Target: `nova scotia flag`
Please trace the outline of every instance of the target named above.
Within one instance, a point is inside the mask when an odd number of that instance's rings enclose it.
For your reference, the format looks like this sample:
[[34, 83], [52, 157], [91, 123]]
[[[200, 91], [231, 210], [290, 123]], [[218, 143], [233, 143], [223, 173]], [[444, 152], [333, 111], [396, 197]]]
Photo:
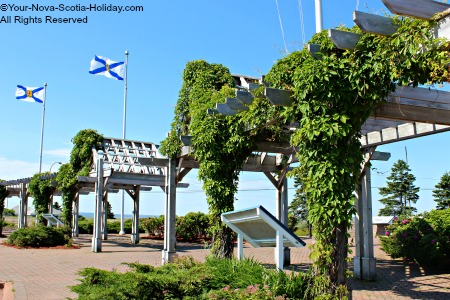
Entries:
[[17, 85], [16, 94], [16, 99], [28, 102], [34, 102], [43, 103], [44, 101], [44, 87], [26, 87], [21, 85]]
[[101, 75], [118, 80], [124, 80], [125, 68], [124, 62], [115, 62], [107, 58], [100, 56], [95, 56], [91, 62], [90, 69], [89, 73], [95, 75]]

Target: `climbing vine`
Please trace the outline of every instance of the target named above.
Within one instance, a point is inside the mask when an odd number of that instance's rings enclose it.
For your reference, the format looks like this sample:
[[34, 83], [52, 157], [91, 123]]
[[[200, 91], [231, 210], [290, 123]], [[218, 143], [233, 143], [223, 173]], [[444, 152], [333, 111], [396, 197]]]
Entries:
[[50, 173], [46, 172], [47, 173], [37, 173], [32, 177], [28, 186], [28, 190], [30, 195], [33, 199], [33, 204], [35, 208], [35, 213], [38, 221], [40, 222], [44, 221], [42, 214], [49, 213], [49, 206], [51, 199], [56, 187], [53, 184], [53, 179], [49, 178], [50, 179], [41, 179], [41, 177]]
[[179, 99], [175, 111], [175, 120], [172, 126], [171, 135], [162, 143], [161, 152], [174, 157], [178, 151], [179, 141], [179, 135], [190, 133], [193, 137], [192, 146], [195, 150], [193, 155], [199, 162], [199, 177], [203, 184], [212, 218], [211, 222], [212, 226], [213, 246], [211, 251], [218, 256], [231, 258], [233, 250], [232, 231], [220, 221], [220, 214], [232, 210], [234, 206], [235, 195], [237, 188], [239, 170], [242, 166], [245, 159], [251, 152], [251, 144], [249, 138], [243, 134], [243, 125], [239, 117], [231, 116], [212, 116], [207, 114], [207, 108], [213, 107], [216, 102], [224, 102], [225, 97], [232, 97], [234, 93], [234, 83], [228, 69], [218, 64], [209, 64], [204, 61], [200, 60], [188, 63], [183, 74], [184, 83], [179, 94]]
[[[0, 186], [0, 236], [2, 236], [3, 222], [3, 214], [5, 206], [5, 200], [8, 194], [8, 193], [5, 186], [1, 185]], [[0, 179], [0, 182], [4, 181]]]
[[91, 129], [86, 129], [78, 132], [76, 136], [72, 140], [73, 145], [70, 158], [70, 162], [65, 164], [60, 167], [57, 176], [58, 188], [62, 193], [62, 218], [65, 224], [70, 226], [72, 219], [72, 204], [75, 198], [78, 189], [77, 186], [77, 176], [87, 176], [92, 166], [92, 147], [100, 146], [103, 140], [103, 136], [96, 131]]
[[[260, 95], [261, 91], [254, 91], [256, 98], [247, 111], [241, 111], [235, 116], [211, 116], [206, 114], [206, 109], [224, 101], [225, 96], [232, 95], [233, 86], [228, 71], [222, 66], [209, 64], [203, 61], [195, 61], [187, 64], [183, 77], [184, 82], [175, 112], [175, 118], [170, 135], [163, 143], [162, 151], [175, 158], [180, 149], [179, 135], [190, 134], [193, 138], [193, 154], [200, 163], [199, 177], [203, 181], [210, 209], [217, 218], [221, 212], [232, 209], [239, 171], [245, 158], [251, 151], [254, 141], [263, 139], [273, 141], [290, 140], [291, 145], [298, 148], [297, 156], [301, 164], [291, 172], [300, 178], [308, 200], [309, 222], [313, 225], [316, 241], [311, 255], [315, 262], [314, 267], [317, 272], [326, 275], [336, 284], [346, 284], [348, 229], [355, 211], [353, 191], [356, 187], [362, 161], [360, 138], [360, 128], [372, 112], [381, 105], [397, 85], [404, 86], [432, 85], [448, 81], [449, 42], [432, 37], [434, 22], [423, 21], [406, 18], [395, 18], [394, 22], [400, 27], [392, 36], [363, 35], [355, 50], [340, 50], [335, 48], [325, 31], [316, 35], [310, 42], [320, 45], [321, 51], [313, 56], [306, 50], [295, 52], [279, 60], [264, 79], [273, 87], [290, 90], [294, 95], [293, 105], [286, 107], [273, 107]], [[280, 130], [281, 125], [289, 122], [299, 122], [299, 128], [289, 137]], [[224, 232], [222, 225], [216, 225], [216, 232]], [[339, 28], [359, 33], [359, 29]], [[228, 252], [221, 249], [220, 253], [230, 256]], [[227, 245], [227, 241], [220, 241], [219, 245]], [[217, 236], [226, 239], [229, 235]]]

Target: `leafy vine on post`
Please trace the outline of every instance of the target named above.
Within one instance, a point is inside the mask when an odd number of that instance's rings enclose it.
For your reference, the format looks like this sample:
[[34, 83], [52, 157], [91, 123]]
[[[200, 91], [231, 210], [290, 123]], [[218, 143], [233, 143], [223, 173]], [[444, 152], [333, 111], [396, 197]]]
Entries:
[[210, 116], [206, 114], [207, 109], [214, 106], [216, 102], [223, 103], [226, 97], [234, 96], [233, 81], [228, 69], [218, 64], [208, 64], [203, 60], [188, 62], [183, 74], [183, 84], [175, 111], [175, 120], [172, 124], [172, 130], [169, 137], [162, 143], [161, 152], [175, 158], [180, 146], [179, 135], [190, 133], [193, 138], [192, 145], [194, 149], [193, 155], [200, 162], [199, 177], [203, 184], [212, 218], [212, 227], [213, 245], [212, 252], [219, 257], [232, 257], [233, 249], [232, 231], [221, 222], [220, 217], [221, 213], [233, 210], [235, 197], [237, 189], [238, 175], [246, 157], [251, 153], [250, 139], [243, 134], [243, 130], [238, 117], [228, 116]]
[[92, 148], [100, 145], [103, 141], [103, 135], [99, 134], [96, 130], [90, 129], [86, 129], [78, 132], [76, 136], [72, 140], [73, 145], [70, 158], [70, 162], [62, 165], [59, 169], [56, 179], [58, 183], [58, 188], [62, 193], [62, 201], [63, 205], [62, 214], [62, 218], [65, 224], [70, 226], [72, 221], [72, 204], [78, 191], [77, 182], [77, 176], [87, 176], [92, 166]]
[[36, 217], [39, 222], [44, 222], [42, 215], [49, 212], [49, 205], [54, 192], [57, 186], [53, 186], [53, 178], [47, 179], [41, 179], [42, 176], [51, 173], [47, 172], [45, 173], [38, 173], [33, 176], [30, 181], [28, 188], [30, 195], [33, 199], [33, 204], [35, 208]]
[[[219, 65], [211, 65], [201, 60], [188, 63], [183, 75], [184, 82], [180, 93], [170, 136], [163, 142], [162, 151], [175, 158], [180, 149], [179, 135], [190, 133], [193, 137], [194, 156], [200, 163], [199, 177], [203, 181], [210, 209], [217, 220], [220, 213], [232, 209], [239, 171], [245, 158], [251, 151], [255, 140], [283, 141], [287, 137], [280, 131], [280, 124], [297, 121], [301, 126], [290, 136], [290, 144], [298, 148], [297, 156], [301, 164], [292, 171], [302, 182], [302, 187], [307, 196], [308, 220], [314, 229], [315, 242], [312, 254], [315, 271], [328, 277], [332, 283], [331, 294], [338, 290], [338, 285], [347, 283], [348, 232], [355, 209], [353, 192], [357, 184], [363, 158], [359, 139], [361, 127], [373, 111], [399, 86], [442, 83], [449, 80], [449, 74], [446, 66], [450, 63], [447, 41], [433, 39], [433, 22], [395, 18], [394, 22], [400, 27], [392, 36], [379, 36], [364, 34], [358, 43], [356, 50], [340, 50], [335, 48], [325, 31], [314, 36], [310, 43], [320, 44], [321, 52], [313, 56], [306, 50], [295, 52], [279, 60], [264, 79], [274, 87], [290, 90], [294, 93], [293, 105], [289, 107], [273, 107], [255, 90], [256, 98], [247, 111], [243, 111], [232, 117], [207, 116], [206, 109], [224, 101], [224, 97], [232, 93], [232, 81], [227, 69]], [[224, 239], [217, 244], [215, 253], [228, 257], [233, 249], [220, 247], [229, 244], [229, 235], [221, 225], [216, 225], [215, 236]], [[361, 33], [358, 29], [339, 29]]]
[[[8, 194], [8, 191], [7, 191], [5, 186], [4, 185], [0, 185], [0, 236], [2, 236], [3, 222], [3, 214], [5, 206], [5, 200]], [[0, 182], [4, 181], [0, 179]]]

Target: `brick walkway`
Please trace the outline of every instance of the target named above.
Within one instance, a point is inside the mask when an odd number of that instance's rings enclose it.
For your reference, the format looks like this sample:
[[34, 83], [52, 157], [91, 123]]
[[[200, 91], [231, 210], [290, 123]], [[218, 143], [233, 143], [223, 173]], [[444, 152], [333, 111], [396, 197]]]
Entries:
[[[127, 267], [121, 262], [136, 262], [158, 266], [161, 262], [162, 241], [144, 240], [138, 245], [130, 245], [129, 236], [125, 237], [111, 235], [109, 240], [103, 242], [103, 253], [91, 253], [90, 236], [84, 236], [75, 239], [75, 243], [81, 246], [81, 249], [17, 249], [0, 245], [0, 281], [10, 281], [14, 283], [15, 294], [17, 300], [34, 299], [44, 299], [48, 300], [57, 299], [75, 298], [76, 294], [72, 293], [68, 286], [77, 284], [77, 272], [83, 268], [94, 267], [109, 270], [125, 271]], [[375, 254], [377, 258], [377, 281], [369, 282], [350, 279], [350, 286], [353, 299], [450, 299], [450, 274], [430, 275], [412, 265], [406, 264], [398, 260], [392, 260], [380, 250], [376, 239]], [[274, 265], [274, 248], [256, 248], [248, 247], [244, 251], [245, 256], [252, 256], [263, 264]], [[177, 243], [179, 255], [190, 255], [201, 262], [209, 252], [200, 245]], [[309, 266], [310, 262], [308, 258], [309, 250], [305, 247], [291, 250], [291, 261], [295, 269], [303, 269]], [[309, 243], [309, 239], [304, 240]]]

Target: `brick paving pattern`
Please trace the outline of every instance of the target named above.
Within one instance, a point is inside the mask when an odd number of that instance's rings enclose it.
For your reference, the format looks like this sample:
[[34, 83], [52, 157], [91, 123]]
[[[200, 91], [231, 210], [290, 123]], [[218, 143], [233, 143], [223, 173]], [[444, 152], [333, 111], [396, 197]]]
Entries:
[[[131, 245], [129, 236], [111, 235], [107, 241], [103, 241], [103, 253], [95, 253], [91, 252], [91, 236], [84, 235], [79, 238], [74, 238], [75, 244], [80, 245], [81, 249], [17, 249], [0, 245], [0, 281], [13, 281], [15, 293], [17, 300], [36, 299], [56, 300], [70, 298], [76, 298], [76, 294], [72, 293], [68, 287], [77, 284], [79, 276], [76, 272], [87, 267], [94, 267], [107, 270], [127, 271], [127, 266], [122, 262], [136, 262], [158, 266], [161, 262], [162, 241], [149, 240], [143, 239], [140, 245]], [[378, 240], [375, 238], [375, 255], [377, 259], [377, 280], [372, 282], [350, 279], [349, 285], [354, 299], [450, 299], [450, 271], [446, 274], [429, 274], [413, 265], [397, 260], [393, 260], [380, 250]], [[253, 248], [249, 246], [244, 249], [244, 256], [253, 257], [261, 263], [274, 267], [274, 248]], [[202, 262], [209, 251], [197, 244], [178, 243], [177, 247], [179, 256], [191, 256]], [[293, 266], [285, 268], [299, 270], [307, 268], [310, 264], [308, 257], [309, 249], [305, 247], [291, 250], [291, 262]], [[312, 243], [307, 237], [306, 242]]]

